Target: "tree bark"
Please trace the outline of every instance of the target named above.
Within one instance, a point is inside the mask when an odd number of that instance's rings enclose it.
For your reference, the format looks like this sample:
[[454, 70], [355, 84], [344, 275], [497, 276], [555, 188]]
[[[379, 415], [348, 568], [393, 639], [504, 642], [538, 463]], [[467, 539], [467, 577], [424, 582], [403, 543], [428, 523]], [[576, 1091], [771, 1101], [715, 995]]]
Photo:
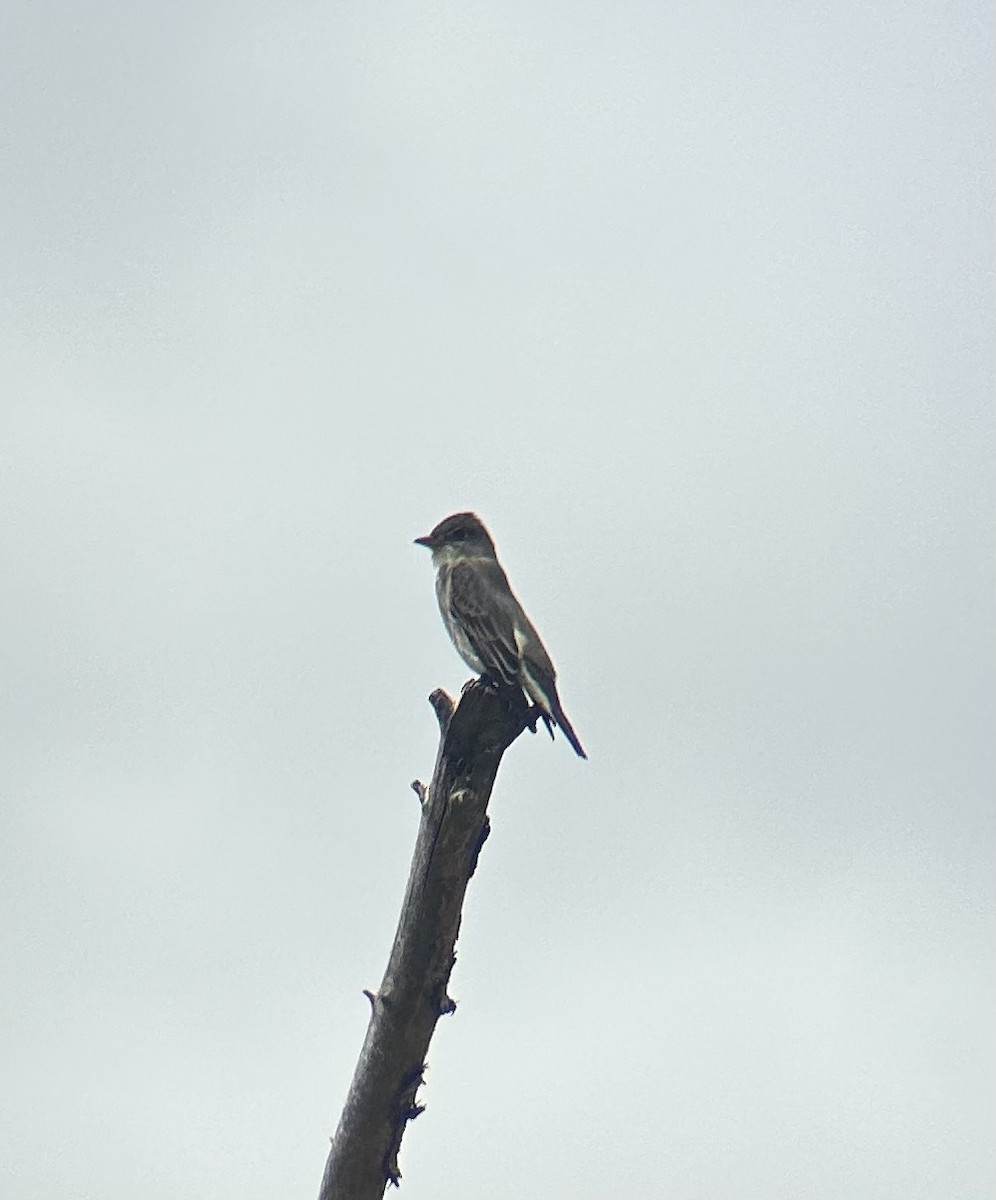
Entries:
[[406, 1123], [424, 1111], [415, 1098], [423, 1077], [428, 1046], [438, 1018], [456, 1008], [447, 993], [465, 890], [489, 831], [487, 805], [502, 754], [524, 727], [523, 710], [505, 694], [478, 680], [466, 687], [456, 710], [446, 693], [435, 691], [430, 698], [440, 723], [441, 737], [430, 788], [413, 783], [423, 809], [404, 901], [386, 972], [377, 994], [366, 992], [372, 1008], [371, 1019], [326, 1165], [318, 1200], [380, 1200], [388, 1183], [399, 1184], [398, 1154]]

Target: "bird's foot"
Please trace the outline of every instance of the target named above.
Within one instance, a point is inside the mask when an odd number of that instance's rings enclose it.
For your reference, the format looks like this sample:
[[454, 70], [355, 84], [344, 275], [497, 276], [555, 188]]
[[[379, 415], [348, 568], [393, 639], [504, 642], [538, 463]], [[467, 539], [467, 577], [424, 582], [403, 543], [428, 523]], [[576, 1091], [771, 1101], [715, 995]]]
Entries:
[[491, 691], [500, 694], [504, 694], [508, 689], [508, 685], [498, 680], [487, 674], [481, 674], [478, 678], [467, 681], [462, 690], [465, 691], [477, 684], [482, 685]]
[[553, 738], [553, 724], [548, 714], [536, 704], [530, 704], [520, 687], [483, 673], [477, 681], [469, 681], [465, 686], [464, 691], [475, 682], [481, 683], [497, 694], [504, 697], [512, 710], [519, 713], [522, 723], [522, 730], [528, 729], [534, 735], [537, 731], [537, 723], [541, 718], [551, 736]]

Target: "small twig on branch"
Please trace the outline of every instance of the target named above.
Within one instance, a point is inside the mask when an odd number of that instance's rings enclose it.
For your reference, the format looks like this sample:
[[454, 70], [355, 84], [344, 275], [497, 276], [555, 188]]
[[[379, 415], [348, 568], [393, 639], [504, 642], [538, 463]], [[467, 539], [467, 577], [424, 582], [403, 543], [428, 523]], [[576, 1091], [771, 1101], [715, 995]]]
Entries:
[[445, 991], [453, 965], [465, 890], [490, 829], [486, 809], [502, 754], [524, 727], [522, 711], [503, 693], [478, 680], [466, 688], [456, 709], [446, 693], [438, 689], [429, 697], [442, 733], [430, 787], [415, 782], [412, 786], [420, 798], [422, 814], [403, 906], [385, 975], [377, 993], [364, 992], [372, 1006], [370, 1023], [326, 1165], [318, 1200], [380, 1200], [388, 1183], [399, 1184], [398, 1155], [405, 1125], [424, 1109], [414, 1098], [423, 1080], [427, 1050], [438, 1018], [457, 1007]]

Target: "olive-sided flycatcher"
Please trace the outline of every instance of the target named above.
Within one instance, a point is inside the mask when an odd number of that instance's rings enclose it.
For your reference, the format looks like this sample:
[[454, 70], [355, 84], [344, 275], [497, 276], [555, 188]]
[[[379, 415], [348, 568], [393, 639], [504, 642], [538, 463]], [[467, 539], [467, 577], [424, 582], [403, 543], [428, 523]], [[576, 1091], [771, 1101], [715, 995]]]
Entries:
[[511, 590], [506, 574], [498, 561], [491, 536], [476, 514], [465, 512], [446, 517], [428, 535], [414, 540], [432, 551], [433, 565], [437, 568], [436, 595], [444, 623], [458, 653], [472, 670], [498, 684], [521, 690], [535, 704], [552, 737], [553, 726], [559, 727], [579, 757], [587, 757], [558, 699], [555, 668], [537, 632]]

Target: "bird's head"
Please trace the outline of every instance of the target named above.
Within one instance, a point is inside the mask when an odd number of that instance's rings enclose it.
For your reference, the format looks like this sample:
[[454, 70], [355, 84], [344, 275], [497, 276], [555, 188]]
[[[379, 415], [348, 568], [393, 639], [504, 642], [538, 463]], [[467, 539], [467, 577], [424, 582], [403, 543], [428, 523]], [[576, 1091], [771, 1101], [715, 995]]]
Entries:
[[438, 565], [466, 558], [495, 557], [494, 544], [484, 524], [474, 513], [464, 512], [451, 515], [440, 522], [427, 536], [415, 538], [415, 543], [431, 549], [434, 564]]

